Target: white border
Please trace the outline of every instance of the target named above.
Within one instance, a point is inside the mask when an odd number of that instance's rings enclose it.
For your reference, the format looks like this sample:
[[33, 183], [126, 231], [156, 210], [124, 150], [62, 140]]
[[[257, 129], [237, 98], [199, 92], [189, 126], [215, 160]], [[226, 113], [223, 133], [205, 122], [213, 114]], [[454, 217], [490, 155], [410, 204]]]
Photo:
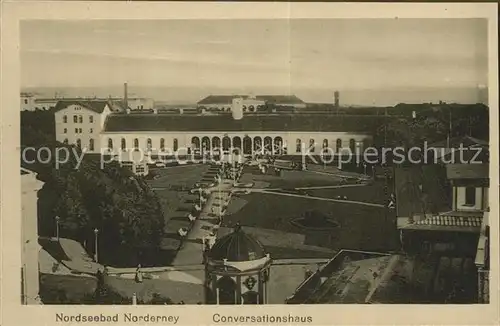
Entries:
[[[1, 161], [2, 273], [0, 311], [1, 325], [22, 325], [55, 324], [55, 312], [73, 313], [138, 311], [159, 314], [178, 314], [182, 325], [202, 325], [213, 324], [212, 316], [215, 312], [231, 314], [259, 314], [288, 315], [289, 311], [296, 315], [312, 315], [314, 325], [349, 324], [455, 324], [495, 325], [499, 319], [498, 263], [500, 254], [498, 250], [498, 171], [498, 63], [497, 4], [464, 4], [356, 3], [198, 3], [85, 2], [2, 2], [1, 7], [1, 68], [0, 72], [1, 96]], [[409, 305], [318, 305], [299, 306], [277, 305], [252, 307], [182, 306], [155, 307], [67, 306], [21, 306], [19, 273], [20, 259], [20, 220], [19, 129], [19, 91], [20, 87], [19, 44], [19, 21], [25, 19], [234, 19], [339, 18], [453, 18], [484, 17], [489, 19], [489, 78], [491, 165], [490, 199], [491, 203], [491, 288], [489, 305], [441, 305], [437, 306]]]

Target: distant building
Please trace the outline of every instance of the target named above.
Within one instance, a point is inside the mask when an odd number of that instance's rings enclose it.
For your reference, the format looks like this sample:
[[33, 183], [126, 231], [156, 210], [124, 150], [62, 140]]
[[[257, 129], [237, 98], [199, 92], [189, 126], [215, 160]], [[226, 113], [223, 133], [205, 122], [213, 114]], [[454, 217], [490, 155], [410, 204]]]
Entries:
[[55, 109], [55, 128], [56, 140], [66, 144], [74, 144], [82, 149], [84, 148], [90, 153], [95, 152], [99, 153], [101, 149], [101, 139], [100, 135], [107, 117], [111, 112], [116, 111], [123, 110], [119, 104], [104, 100], [90, 100], [84, 101], [62, 100], [57, 102]]
[[397, 223], [405, 251], [416, 252], [446, 252], [469, 256], [476, 255], [476, 245], [484, 214], [489, 205], [488, 198], [489, 176], [487, 164], [450, 164], [445, 167], [446, 176], [443, 181], [436, 173], [438, 166], [430, 166], [420, 169], [416, 167], [396, 169], [395, 181], [396, 185]]
[[21, 269], [22, 275], [21, 283], [22, 295], [22, 304], [39, 304], [39, 270], [38, 259], [40, 248], [38, 241], [38, 192], [42, 187], [44, 183], [36, 179], [36, 174], [27, 169], [21, 168], [21, 185], [22, 195], [21, 200], [22, 210], [21, 214], [22, 218], [22, 265]]
[[197, 103], [198, 108], [203, 109], [226, 111], [230, 111], [233, 103], [233, 99], [238, 98], [242, 98], [242, 107], [244, 112], [253, 112], [263, 110], [266, 105], [271, 105], [277, 108], [282, 107], [290, 107], [298, 109], [302, 109], [306, 108], [306, 103], [294, 95], [259, 95], [255, 96], [249, 95], [209, 95]]
[[36, 107], [35, 100], [36, 100], [35, 95], [31, 93], [21, 92], [20, 97], [20, 105], [21, 111], [34, 111]]
[[440, 261], [447, 260], [449, 264], [461, 266], [465, 263], [469, 265], [476, 264], [473, 273], [469, 272], [460, 291], [469, 293], [474, 292], [476, 302], [487, 302], [489, 298], [489, 222], [489, 164], [455, 164], [444, 164], [445, 176], [441, 178], [434, 172], [442, 167], [438, 165], [428, 166], [421, 169], [416, 167], [396, 169], [395, 181], [396, 185], [397, 225], [404, 251], [413, 255], [425, 257], [429, 261]]

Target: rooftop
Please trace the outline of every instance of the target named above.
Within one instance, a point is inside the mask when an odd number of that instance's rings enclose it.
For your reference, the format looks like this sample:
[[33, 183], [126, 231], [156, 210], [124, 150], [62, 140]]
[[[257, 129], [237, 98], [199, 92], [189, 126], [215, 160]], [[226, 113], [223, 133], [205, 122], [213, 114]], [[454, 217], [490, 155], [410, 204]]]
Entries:
[[489, 164], [447, 164], [446, 169], [448, 179], [489, 179]]
[[[263, 101], [270, 104], [284, 105], [297, 104], [305, 104], [303, 101], [294, 95], [258, 95], [251, 99]], [[198, 102], [198, 105], [223, 104], [232, 104], [232, 99], [237, 98], [250, 99], [251, 97], [247, 95], [209, 95], [203, 99]]]
[[103, 132], [135, 132], [158, 131], [231, 131], [268, 131], [341, 132], [350, 132], [369, 133], [381, 120], [371, 116], [367, 117], [353, 116], [337, 116], [325, 114], [317, 115], [299, 114], [301, 115], [287, 114], [246, 115], [240, 120], [234, 120], [230, 114], [212, 115], [187, 115], [157, 114], [114, 114], [107, 117]]
[[470, 258], [441, 257], [438, 261], [422, 260], [399, 254], [390, 254], [345, 250], [341, 250], [338, 254], [300, 285], [295, 293], [286, 302], [290, 304], [330, 304], [347, 303], [374, 304], [443, 303], [450, 295], [448, 287], [457, 282], [464, 287], [463, 296], [452, 300], [460, 300], [467, 296], [466, 300], [471, 300], [475, 293], [473, 287], [463, 281], [469, 277], [473, 277], [475, 266]]
[[261, 259], [265, 257], [264, 247], [254, 238], [243, 231], [240, 226], [237, 226], [233, 232], [222, 237], [223, 238], [218, 239], [210, 251], [210, 259], [221, 261], [225, 259], [231, 262], [249, 261]]
[[69, 106], [72, 105], [79, 105], [97, 113], [102, 113], [107, 105], [109, 104], [107, 100], [60, 100], [62, 101], [58, 101], [55, 107], [55, 112], [65, 109]]
[[124, 112], [125, 104], [122, 100], [117, 101], [106, 99], [80, 99], [70, 100], [64, 99], [66, 100], [59, 100], [55, 107], [55, 112], [62, 110], [66, 108], [71, 105], [79, 105], [97, 113], [102, 113], [107, 105], [112, 112]]

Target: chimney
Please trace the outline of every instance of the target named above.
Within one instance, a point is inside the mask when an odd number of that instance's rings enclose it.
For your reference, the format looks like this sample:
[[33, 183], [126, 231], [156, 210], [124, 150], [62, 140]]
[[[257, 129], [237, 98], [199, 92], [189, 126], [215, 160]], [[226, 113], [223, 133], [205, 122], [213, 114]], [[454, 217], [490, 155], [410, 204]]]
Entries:
[[335, 91], [334, 94], [334, 105], [335, 109], [339, 110], [339, 101], [340, 103], [339, 95], [340, 97], [339, 91]]
[[126, 81], [124, 84], [124, 103], [125, 109], [129, 110], [128, 109], [128, 86]]
[[232, 103], [231, 110], [233, 119], [236, 120], [241, 120], [243, 117], [243, 99], [241, 98], [233, 98]]

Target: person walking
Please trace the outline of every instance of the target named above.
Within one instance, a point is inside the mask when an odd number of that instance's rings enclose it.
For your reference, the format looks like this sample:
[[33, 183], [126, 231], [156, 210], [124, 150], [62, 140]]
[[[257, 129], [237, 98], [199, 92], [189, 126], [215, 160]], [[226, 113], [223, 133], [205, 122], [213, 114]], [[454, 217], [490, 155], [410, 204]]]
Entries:
[[141, 270], [141, 266], [140, 263], [137, 267], [136, 272], [135, 279], [137, 283], [142, 283], [143, 281], [143, 274]]

